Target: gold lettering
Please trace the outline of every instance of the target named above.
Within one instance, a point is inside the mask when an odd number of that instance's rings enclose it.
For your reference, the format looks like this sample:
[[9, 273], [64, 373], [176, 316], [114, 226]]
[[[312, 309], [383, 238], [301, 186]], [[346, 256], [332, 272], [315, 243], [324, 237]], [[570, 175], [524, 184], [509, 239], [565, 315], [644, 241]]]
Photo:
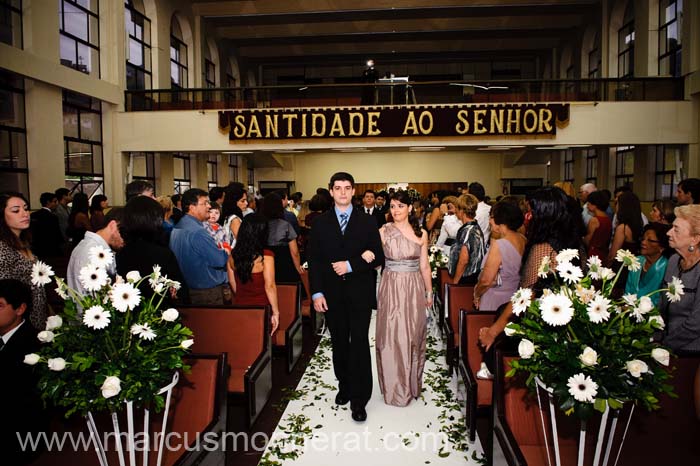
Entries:
[[[513, 133], [517, 134], [520, 133], [520, 115], [521, 109], [507, 109], [506, 133]], [[513, 132], [511, 129], [511, 124], [515, 124], [515, 129]], [[515, 113], [515, 118], [511, 118], [513, 113]]]
[[334, 136], [336, 132], [338, 136], [343, 137], [345, 136], [345, 133], [339, 113], [334, 113], [334, 118], [333, 120], [331, 129], [329, 133], [329, 136]]
[[[325, 136], [326, 130], [326, 119], [325, 115], [321, 114], [312, 114], [312, 132], [311, 137], [321, 137]], [[321, 127], [321, 131], [317, 131], [317, 123], [320, 119], [322, 125]]]
[[377, 127], [379, 118], [381, 114], [380, 112], [367, 112], [368, 120], [367, 136], [377, 136], [381, 134], [381, 131]]
[[298, 118], [298, 115], [294, 114], [283, 114], [282, 119], [287, 121], [287, 137], [293, 137], [293, 128], [292, 124], [294, 120]]
[[[419, 120], [419, 124], [421, 132], [425, 135], [427, 135], [431, 133], [433, 128], [433, 119], [432, 114], [428, 111], [423, 111], [420, 116]], [[426, 130], [424, 126], [424, 119], [428, 120], [429, 125]]]
[[491, 118], [490, 133], [493, 134], [499, 133], [503, 133], [504, 109], [491, 109]]
[[[349, 136], [361, 136], [363, 131], [364, 125], [364, 115], [361, 113], [353, 112], [349, 114]], [[356, 130], [354, 125], [355, 120], [358, 120], [358, 125]]]
[[[537, 113], [532, 109], [528, 109], [524, 112], [523, 119], [523, 127], [526, 133], [534, 133], [537, 127]], [[530, 127], [528, 124], [528, 116], [532, 116], [532, 124]]]
[[233, 133], [236, 138], [244, 138], [246, 133], [245, 128], [245, 114], [237, 114], [234, 119], [235, 123], [235, 127]]
[[553, 115], [551, 110], [547, 108], [540, 108], [539, 115], [539, 124], [538, 133], [551, 132], [553, 128], [551, 121]]
[[483, 134], [487, 132], [487, 129], [483, 125], [483, 118], [488, 111], [484, 109], [474, 110], [474, 134]]
[[307, 128], [306, 130], [307, 124], [307, 118], [308, 114], [304, 113], [301, 116], [302, 127], [301, 136], [302, 137], [307, 137]]
[[253, 114], [251, 114], [251, 116], [246, 137], [251, 138], [253, 134], [254, 133], [255, 133], [255, 137], [259, 138], [263, 136], [262, 135], [257, 118], [257, 115]]
[[467, 119], [468, 115], [468, 110], [460, 110], [457, 115], [459, 121], [455, 128], [457, 134], [462, 135], [466, 134], [469, 130], [469, 123]]
[[405, 126], [403, 133], [403, 135], [407, 135], [409, 130], [410, 129], [413, 135], [417, 135], [418, 131], [417, 123], [415, 117], [415, 115], [413, 111], [409, 111]]
[[278, 132], [278, 114], [272, 115], [266, 115], [266, 128], [265, 137], [268, 138], [273, 138], [271, 137], [277, 138], [279, 137]]

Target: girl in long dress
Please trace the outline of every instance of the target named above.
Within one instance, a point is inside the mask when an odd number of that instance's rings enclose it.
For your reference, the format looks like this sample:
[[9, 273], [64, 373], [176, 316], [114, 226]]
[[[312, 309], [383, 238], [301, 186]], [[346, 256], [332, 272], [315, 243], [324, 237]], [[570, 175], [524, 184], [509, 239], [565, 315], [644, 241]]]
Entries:
[[432, 303], [432, 290], [431, 273], [428, 258], [428, 233], [420, 228], [411, 200], [406, 192], [400, 191], [391, 196], [390, 211], [393, 221], [379, 229], [386, 259], [378, 294], [376, 333], [376, 349], [379, 384], [386, 403], [397, 406], [407, 406], [413, 398], [419, 398], [422, 388], [422, 378], [425, 360], [427, 323], [426, 310]]

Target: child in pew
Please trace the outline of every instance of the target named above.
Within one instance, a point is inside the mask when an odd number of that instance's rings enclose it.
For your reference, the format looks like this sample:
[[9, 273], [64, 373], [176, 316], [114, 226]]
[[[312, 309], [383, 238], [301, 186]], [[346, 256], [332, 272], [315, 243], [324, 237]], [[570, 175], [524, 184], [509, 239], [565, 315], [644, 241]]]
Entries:
[[277, 298], [277, 290], [275, 280], [274, 255], [272, 251], [264, 248], [268, 234], [268, 224], [266, 218], [260, 214], [253, 214], [246, 215], [241, 224], [236, 243], [228, 263], [229, 282], [234, 294], [234, 304], [239, 305], [270, 305], [272, 309], [271, 324], [272, 329], [271, 334], [275, 332], [279, 323], [279, 312]]

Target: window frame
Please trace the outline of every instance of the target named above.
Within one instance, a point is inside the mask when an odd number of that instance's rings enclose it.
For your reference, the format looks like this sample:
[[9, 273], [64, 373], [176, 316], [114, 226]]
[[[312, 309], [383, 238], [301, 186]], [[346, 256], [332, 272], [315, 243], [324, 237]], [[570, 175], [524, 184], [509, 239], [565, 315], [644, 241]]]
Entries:
[[[635, 23], [633, 18], [618, 29], [618, 77], [623, 78], [634, 77], [634, 64], [635, 34]], [[624, 41], [626, 48], [620, 51], [623, 35], [623, 31], [626, 29], [630, 29], [623, 36], [631, 35], [633, 39], [629, 42]], [[627, 72], [623, 73], [622, 69], [626, 63], [627, 67]], [[623, 59], [623, 63], [621, 63], [621, 59]]]
[[191, 173], [191, 155], [182, 153], [173, 153], [173, 163], [175, 159], [179, 159], [184, 161], [184, 177], [180, 178], [173, 176], [173, 194], [182, 194], [188, 189], [192, 188]]
[[228, 162], [229, 172], [229, 181], [238, 182], [239, 180], [240, 155], [234, 154], [228, 154], [229, 158]]
[[564, 151], [564, 174], [563, 181], [568, 181], [575, 185], [575, 161], [574, 152], [571, 148]]
[[[147, 41], [131, 34], [130, 28], [125, 25], [127, 37], [127, 50], [130, 50], [130, 41], [132, 40], [136, 42], [140, 45], [140, 49], [142, 56], [143, 65], [141, 66], [135, 64], [126, 59], [127, 77], [127, 90], [151, 89], [153, 85], [152, 74], [152, 60], [151, 33], [152, 29], [151, 20], [143, 13], [137, 10], [133, 4], [132, 0], [125, 0], [125, 10], [128, 10], [133, 17], [135, 15], [141, 18], [141, 20], [149, 23], [148, 30], [149, 36]], [[129, 87], [129, 81], [128, 76], [130, 67], [137, 73], [142, 73], [144, 76], [144, 88], [135, 88]], [[148, 49], [148, 64], [146, 64], [146, 52]], [[142, 37], [146, 37], [144, 35], [142, 29]], [[136, 24], [132, 19], [131, 23]], [[148, 79], [146, 82], [146, 76]]]
[[[667, 7], [674, 7], [675, 14], [672, 20], [664, 22], [663, 18], [662, 1], [659, 1], [659, 18], [658, 49], [659, 53], [658, 62], [658, 72], [660, 76], [673, 76], [677, 77], [682, 75], [682, 40], [682, 27], [683, 23], [682, 18], [683, 15], [682, 4], [679, 12], [677, 0], [669, 0]], [[666, 41], [661, 39], [665, 36], [664, 32], [668, 30], [668, 28], [675, 23], [677, 27], [677, 35], [679, 39], [675, 48], [666, 49], [668, 40], [666, 35]], [[667, 57], [670, 61], [668, 66], [669, 72], [665, 73], [662, 68], [662, 64]], [[677, 58], [676, 66], [672, 66], [675, 55]], [[662, 54], [661, 50], [666, 50]]]
[[635, 146], [631, 145], [632, 146], [617, 146], [615, 149], [615, 188], [626, 185], [633, 189], [634, 183], [634, 166], [630, 173], [624, 172], [625, 158], [628, 154], [631, 154], [633, 163], [634, 164]]
[[[179, 76], [181, 76], [185, 82], [184, 85], [174, 82], [172, 76], [172, 68], [170, 73], [171, 83], [171, 88], [178, 89], [184, 89], [188, 87], [188, 72], [189, 72], [187, 64], [188, 58], [188, 46], [184, 41], [173, 34], [171, 27], [170, 42], [170, 61], [171, 65], [174, 64], [178, 67]], [[184, 64], [181, 60], [181, 52], [183, 49], [185, 54], [184, 59]], [[173, 58], [172, 50], [175, 48], [177, 54], [177, 58]], [[178, 47], [174, 47], [173, 42], [174, 42]], [[173, 21], [178, 21], [174, 17]]]
[[[62, 110], [65, 119], [66, 107], [73, 109], [77, 116], [77, 126], [78, 136], [66, 136], [64, 121], [64, 164], [66, 183], [73, 182], [77, 184], [71, 189], [83, 192], [86, 184], [97, 182], [97, 188], [89, 195], [104, 192], [104, 159], [102, 109], [101, 101], [93, 97], [63, 89], [62, 98]], [[70, 159], [70, 143], [89, 145], [91, 154], [90, 163], [90, 171], [80, 171], [71, 168]], [[99, 139], [88, 139], [82, 136], [81, 115], [84, 114], [98, 115], [100, 123], [99, 134]], [[70, 100], [72, 95], [84, 99], [88, 99], [89, 104], [85, 105]], [[102, 171], [96, 171], [96, 160], [95, 147], [99, 147], [99, 165]]]
[[[205, 58], [204, 61], [204, 74], [205, 88], [216, 88], [216, 82], [215, 84], [216, 76], [216, 66], [212, 60]], [[209, 79], [211, 70], [211, 80]]]
[[[667, 153], [667, 145], [657, 145], [655, 148], [655, 161], [654, 184], [654, 193], [655, 199], [666, 199], [673, 200], [675, 195], [678, 182], [676, 175], [676, 168], [670, 169], [666, 169], [666, 157], [672, 154]], [[659, 180], [667, 176], [671, 176], [671, 181], [668, 196], [663, 196], [663, 186], [668, 186], [668, 183], [661, 183], [661, 189], [659, 189], [660, 185]], [[661, 157], [661, 168], [659, 165], [659, 157]]]
[[129, 152], [130, 157], [139, 156], [145, 156], [146, 175], [132, 175], [132, 180], [142, 180], [150, 182], [154, 187], [154, 196], [156, 193], [156, 183], [155, 160], [155, 152]]
[[[207, 166], [207, 181], [208, 189], [218, 186], [218, 156], [215, 154], [209, 154], [206, 162]], [[210, 172], [212, 176], [210, 178]]]
[[[60, 4], [59, 13], [59, 36], [63, 36], [75, 42], [75, 63], [73, 66], [62, 63], [62, 65], [91, 76], [95, 73], [86, 68], [86, 71], [81, 70], [78, 61], [79, 57], [78, 46], [81, 44], [97, 51], [96, 65], [91, 63], [91, 67], [97, 66], [97, 72], [95, 77], [101, 78], [100, 53], [100, 33], [99, 0], [90, 0], [96, 2], [95, 12], [81, 5], [74, 0], [59, 0]], [[64, 4], [78, 9], [87, 14], [87, 41], [65, 30], [65, 11]], [[95, 19], [97, 26], [97, 36], [96, 45], [91, 42], [90, 31], [90, 22], [91, 16]], [[59, 60], [62, 60], [60, 53], [60, 44], [59, 47]]]
[[596, 149], [588, 149], [586, 152], [586, 183], [591, 183], [597, 185], [598, 173], [598, 154]]
[[[16, 0], [20, 3], [18, 8], [10, 3], [6, 3], [6, 0], [2, 0], [4, 1], [0, 1], [0, 9], [7, 10], [7, 16], [10, 18], [15, 18], [17, 15], [19, 19], [18, 23], [19, 25], [19, 44], [2, 42], [13, 47], [23, 50], [23, 17], [22, 13], [23, 9], [22, 0]], [[14, 21], [10, 20], [10, 23], [8, 28], [11, 33], [10, 35], [14, 38], [15, 36], [13, 29]]]
[[[3, 71], [0, 75], [0, 77], [8, 76], [13, 76], [22, 87], [17, 87], [4, 79], [0, 79], [0, 90], [10, 92], [17, 95], [17, 100], [21, 100], [23, 118], [21, 122], [21, 126], [16, 126], [0, 124], [0, 132], [6, 132], [8, 139], [8, 145], [10, 161], [7, 165], [0, 163], [0, 173], [16, 174], [20, 180], [21, 189], [16, 189], [26, 195], [27, 199], [30, 199], [29, 182], [29, 176], [27, 142], [26, 117], [25, 84], [23, 77], [8, 71]], [[24, 142], [24, 161], [13, 152], [13, 135], [18, 135]], [[18, 109], [13, 106], [16, 113]], [[24, 164], [24, 168], [20, 167]]]

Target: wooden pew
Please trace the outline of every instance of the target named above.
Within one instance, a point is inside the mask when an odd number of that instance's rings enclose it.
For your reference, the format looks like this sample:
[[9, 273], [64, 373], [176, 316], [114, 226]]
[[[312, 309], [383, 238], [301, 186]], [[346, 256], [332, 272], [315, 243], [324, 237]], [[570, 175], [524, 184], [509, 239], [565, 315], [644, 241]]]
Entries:
[[316, 334], [319, 328], [321, 328], [322, 324], [323, 315], [315, 311], [311, 297], [308, 273], [308, 271], [300, 276], [307, 296], [302, 302], [301, 310], [302, 316], [309, 319], [313, 333]]
[[460, 341], [459, 348], [459, 359], [458, 368], [467, 390], [466, 411], [466, 425], [470, 442], [474, 442], [476, 437], [476, 426], [477, 414], [479, 410], [486, 411], [490, 416], [491, 412], [493, 385], [493, 380], [477, 379], [476, 374], [483, 360], [483, 354], [479, 344], [478, 333], [480, 328], [490, 326], [496, 318], [496, 311], [484, 311], [460, 309], [459, 316]]
[[[207, 451], [204, 439], [210, 436], [218, 441], [225, 431], [227, 406], [226, 383], [228, 368], [225, 353], [217, 354], [191, 354], [185, 358], [185, 364], [192, 366], [189, 374], [180, 373], [179, 384], [173, 389], [163, 454], [162, 466], [190, 466], [204, 464], [225, 464], [225, 452], [221, 447]], [[62, 466], [89, 465], [100, 466], [93, 444], [87, 444], [87, 449], [78, 443], [76, 450], [68, 440], [60, 450], [56, 446], [50, 451], [44, 451], [31, 466]], [[75, 415], [68, 419], [63, 418], [63, 413], [56, 411], [51, 422], [51, 431], [59, 436], [71, 434], [76, 438], [81, 435], [87, 441], [89, 434], [84, 418]], [[100, 435], [111, 433], [106, 453], [109, 464], [119, 464], [111, 419], [108, 414], [101, 413], [94, 418]], [[150, 439], [149, 464], [156, 464], [158, 449], [156, 433], [160, 435], [162, 414], [150, 413]], [[135, 409], [134, 425], [137, 433], [143, 428], [142, 410]], [[121, 432], [126, 432], [127, 426], [126, 416], [121, 413], [119, 419]], [[145, 447], [144, 436], [136, 435], [137, 448]], [[143, 452], [136, 450], [137, 463], [141, 464]], [[125, 460], [129, 463], [129, 454], [125, 451]], [[125, 438], [121, 445], [126, 449]], [[201, 444], [196, 444], [198, 437]]]
[[301, 309], [301, 285], [298, 283], [277, 283], [277, 288], [278, 306], [280, 314], [279, 322], [279, 326], [272, 338], [273, 345], [282, 348], [285, 354], [287, 361], [287, 371], [291, 372], [301, 356], [302, 350], [302, 332]]
[[181, 306], [182, 323], [193, 330], [195, 343], [192, 348], [198, 352], [218, 353], [223, 352], [227, 353], [230, 373], [227, 385], [229, 393], [245, 396], [246, 422], [248, 428], [252, 426], [270, 397], [272, 385], [270, 322], [271, 311], [269, 306]]
[[460, 332], [459, 321], [459, 313], [460, 309], [473, 309], [473, 301], [474, 285], [445, 284], [445, 307], [444, 332], [446, 344], [446, 358], [452, 372], [457, 366], [458, 358], [459, 336]]

